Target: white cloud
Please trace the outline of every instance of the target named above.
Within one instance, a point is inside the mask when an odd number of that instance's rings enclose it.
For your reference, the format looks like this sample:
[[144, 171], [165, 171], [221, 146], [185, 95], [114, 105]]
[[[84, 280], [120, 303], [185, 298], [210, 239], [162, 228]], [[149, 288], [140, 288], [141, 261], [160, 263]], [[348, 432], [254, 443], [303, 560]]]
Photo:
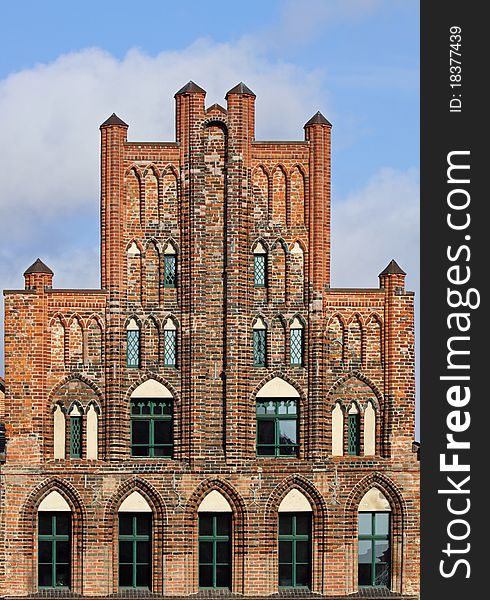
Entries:
[[334, 202], [332, 208], [332, 284], [336, 287], [378, 287], [377, 275], [386, 267], [390, 260], [394, 258], [407, 274], [407, 288], [418, 289], [419, 259], [419, 185], [418, 170], [412, 169], [404, 172], [386, 167], [373, 176], [362, 189], [355, 191], [342, 201]]

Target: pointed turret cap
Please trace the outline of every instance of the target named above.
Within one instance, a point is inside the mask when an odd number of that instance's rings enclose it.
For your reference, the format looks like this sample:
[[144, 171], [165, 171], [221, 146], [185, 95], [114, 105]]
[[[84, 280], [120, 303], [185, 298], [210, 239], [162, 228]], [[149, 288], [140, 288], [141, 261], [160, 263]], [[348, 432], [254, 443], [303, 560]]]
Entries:
[[52, 275], [54, 274], [52, 270], [38, 258], [25, 272], [24, 275], [35, 273], [43, 273]]
[[126, 127], [130, 127], [127, 124], [114, 113], [112, 113], [112, 115], [105, 121], [99, 126], [102, 127], [110, 126], [114, 125], [118, 125]]
[[320, 111], [319, 111], [303, 126], [305, 127], [318, 124], [322, 124], [330, 126], [332, 126], [332, 124], [324, 117]]
[[397, 263], [393, 258], [387, 266], [378, 276], [394, 274], [405, 275], [407, 275], [406, 274]]
[[242, 82], [241, 82], [235, 86], [226, 93], [225, 100], [230, 94], [245, 95], [256, 97], [256, 96], [253, 91], [252, 91]]
[[178, 91], [174, 96], [181, 95], [189, 93], [205, 93], [207, 92], [191, 80]]

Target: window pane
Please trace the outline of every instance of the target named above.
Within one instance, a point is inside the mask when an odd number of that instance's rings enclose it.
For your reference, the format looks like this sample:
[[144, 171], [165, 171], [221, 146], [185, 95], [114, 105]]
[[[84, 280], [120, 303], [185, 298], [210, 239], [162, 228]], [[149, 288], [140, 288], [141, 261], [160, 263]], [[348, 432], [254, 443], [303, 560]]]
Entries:
[[81, 457], [81, 448], [82, 422], [81, 417], [70, 417], [70, 456], [76, 458]]
[[207, 542], [199, 541], [199, 563], [213, 563], [213, 542]]
[[139, 367], [140, 341], [139, 330], [127, 330], [127, 367]]
[[70, 563], [71, 557], [70, 541], [56, 541], [56, 558], [58, 563]]
[[359, 541], [358, 556], [358, 584], [362, 586], [372, 586], [372, 545], [371, 541]]
[[293, 584], [292, 572], [293, 568], [292, 564], [279, 564], [279, 586], [292, 586]]
[[390, 560], [390, 556], [389, 543], [388, 541], [375, 541], [375, 557], [376, 563], [383, 563], [388, 564]]
[[50, 535], [52, 532], [52, 513], [40, 512], [38, 513], [39, 525], [39, 534], [44, 535]]
[[141, 420], [133, 420], [131, 427], [132, 435], [132, 444], [145, 444], [145, 445], [149, 444], [150, 439], [149, 436], [149, 421]]
[[136, 562], [141, 563], [150, 564], [150, 546], [149, 542], [145, 541], [138, 541], [136, 544]]
[[310, 531], [311, 517], [310, 513], [298, 513], [296, 516], [296, 535], [309, 535]]
[[266, 405], [266, 410], [267, 414], [274, 415], [276, 414], [276, 403], [273, 401], [269, 401]]
[[296, 456], [297, 454], [297, 447], [291, 446], [280, 446], [279, 449], [279, 455], [284, 456]]
[[228, 565], [216, 565], [216, 587], [226, 587], [226, 588], [230, 586], [230, 569]]
[[288, 535], [292, 534], [292, 515], [284, 514], [280, 514], [279, 517], [279, 534]]
[[166, 420], [164, 421], [154, 421], [154, 440], [155, 444], [172, 444], [172, 424], [170, 420]]
[[52, 574], [52, 564], [40, 564], [38, 568], [38, 582], [39, 586], [44, 587], [53, 587]]
[[164, 257], [164, 287], [175, 287], [176, 283], [176, 256], [171, 254], [165, 254]]
[[275, 447], [273, 446], [258, 446], [257, 449], [257, 455], [260, 456], [274, 456], [275, 454]]
[[254, 285], [257, 287], [264, 287], [266, 282], [266, 255], [262, 254], [254, 254]]
[[366, 563], [372, 564], [372, 542], [369, 540], [360, 540], [358, 548], [358, 560], [360, 564], [368, 564]]
[[290, 361], [292, 365], [302, 365], [303, 361], [303, 329], [290, 329]]
[[309, 564], [298, 564], [296, 567], [296, 586], [309, 586]]
[[299, 563], [309, 563], [309, 545], [310, 547], [309, 541], [298, 541], [296, 544], [296, 561]]
[[273, 420], [259, 420], [257, 423], [257, 436], [258, 444], [274, 444], [275, 440], [274, 433], [275, 429]]
[[292, 563], [292, 542], [286, 541], [279, 541], [279, 563]]
[[212, 565], [199, 565], [199, 586], [208, 588], [213, 587], [213, 569]]
[[52, 541], [39, 541], [39, 563], [52, 563]]
[[57, 535], [69, 535], [70, 531], [71, 513], [65, 512], [56, 513], [55, 521], [56, 523], [56, 531]]
[[151, 518], [149, 514], [142, 514], [136, 516], [136, 530], [138, 535], [149, 535], [151, 526]]
[[359, 455], [360, 443], [360, 422], [358, 414], [348, 414], [348, 455]]
[[135, 457], [146, 457], [150, 456], [150, 453], [149, 446], [136, 446], [131, 448], [131, 455]]
[[376, 535], [388, 535], [389, 531], [389, 513], [375, 513], [375, 531]]
[[359, 535], [372, 535], [372, 513], [368, 512], [361, 512], [358, 514], [359, 522]]
[[266, 407], [264, 403], [257, 402], [256, 413], [259, 414], [265, 414], [266, 412]]
[[266, 329], [255, 329], [253, 332], [253, 346], [254, 366], [265, 366], [266, 360]]
[[217, 535], [224, 535], [228, 536], [230, 529], [230, 519], [227, 513], [223, 514], [218, 514], [216, 517], [216, 529]]
[[56, 570], [56, 587], [68, 587], [70, 584], [70, 566], [67, 564], [58, 564]]
[[279, 444], [296, 444], [297, 440], [297, 420], [278, 420], [279, 434]]
[[126, 514], [120, 513], [119, 516], [119, 533], [123, 535], [130, 535], [133, 533], [132, 528], [132, 517], [130, 514]]
[[230, 561], [230, 546], [229, 542], [216, 542], [216, 559], [217, 563], [223, 563], [228, 564]]
[[389, 587], [390, 583], [389, 582], [389, 575], [390, 569], [389, 564], [384, 563], [380, 564], [376, 564], [376, 573], [374, 583], [375, 586], [382, 586]]
[[176, 330], [164, 330], [164, 362], [165, 366], [175, 366], [176, 362]]
[[130, 541], [119, 541], [119, 559], [120, 563], [133, 563], [133, 543]]
[[149, 589], [151, 583], [150, 578], [150, 573], [151, 573], [149, 565], [136, 565], [136, 587], [148, 587]]
[[206, 514], [200, 514], [199, 517], [199, 535], [209, 536], [213, 535], [213, 520], [212, 515]]
[[132, 578], [132, 565], [119, 564], [119, 587], [132, 587], [133, 583]]

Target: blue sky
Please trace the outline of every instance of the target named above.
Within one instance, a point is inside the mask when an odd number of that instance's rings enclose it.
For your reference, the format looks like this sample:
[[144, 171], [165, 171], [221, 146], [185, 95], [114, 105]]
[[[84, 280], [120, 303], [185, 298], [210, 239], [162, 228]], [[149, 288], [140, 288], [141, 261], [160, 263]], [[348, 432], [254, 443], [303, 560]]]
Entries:
[[226, 91], [242, 80], [257, 94], [256, 139], [303, 139], [303, 124], [319, 109], [333, 124], [332, 285], [378, 287], [378, 274], [393, 257], [408, 272], [407, 287], [418, 292], [419, 110], [419, 16], [417, 0], [357, 0], [247, 1], [246, 5], [231, 2], [153, 1], [137, 4], [123, 0], [23, 1], [21, 5], [3, 2], [0, 23], [0, 219], [3, 228], [0, 243], [0, 288], [23, 288], [23, 272], [39, 255], [55, 272], [55, 287], [99, 287], [99, 124], [115, 110], [130, 126], [129, 139], [174, 139], [173, 94], [191, 78], [208, 91], [207, 103], [223, 102]]

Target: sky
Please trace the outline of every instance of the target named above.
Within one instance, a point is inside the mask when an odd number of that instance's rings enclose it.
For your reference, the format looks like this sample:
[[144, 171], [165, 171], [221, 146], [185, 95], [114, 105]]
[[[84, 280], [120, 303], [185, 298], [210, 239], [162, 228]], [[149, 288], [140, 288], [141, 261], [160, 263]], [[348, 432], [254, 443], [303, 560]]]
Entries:
[[[114, 111], [129, 125], [128, 140], [174, 140], [174, 93], [191, 79], [207, 91], [206, 104], [223, 103], [226, 92], [241, 80], [256, 93], [256, 139], [304, 139], [303, 124], [319, 109], [332, 124], [332, 287], [379, 287], [378, 275], [393, 257], [407, 273], [407, 289], [419, 292], [419, 0], [249, 0], [245, 3], [150, 0], [140, 4], [123, 0], [45, 0], [23, 0], [22, 4], [0, 1], [0, 289], [23, 289], [25, 269], [39, 256], [55, 272], [54, 287], [99, 287], [99, 164], [100, 124]], [[0, 368], [3, 374], [3, 323]]]

